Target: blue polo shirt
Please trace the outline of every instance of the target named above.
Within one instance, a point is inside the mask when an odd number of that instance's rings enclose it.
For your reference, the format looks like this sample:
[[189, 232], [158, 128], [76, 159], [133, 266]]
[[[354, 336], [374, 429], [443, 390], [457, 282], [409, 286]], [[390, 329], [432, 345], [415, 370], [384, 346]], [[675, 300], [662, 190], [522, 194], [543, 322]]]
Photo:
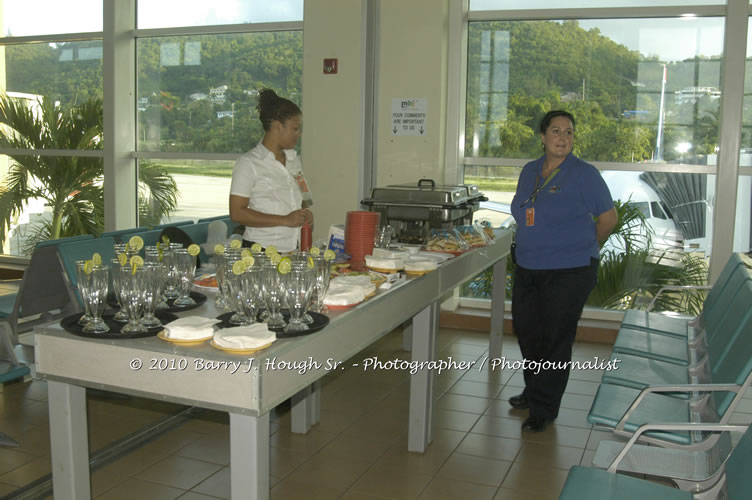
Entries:
[[[530, 196], [544, 181], [541, 174], [545, 156], [526, 164], [520, 175], [516, 193], [512, 201], [512, 213], [517, 223], [515, 239], [517, 263], [526, 269], [565, 269], [589, 265], [591, 257], [599, 257], [599, 247], [596, 236], [594, 217], [613, 208], [613, 200], [605, 182], [597, 169], [570, 153], [559, 167], [559, 171], [532, 200]], [[535, 210], [533, 226], [526, 226], [526, 210], [533, 206]]]

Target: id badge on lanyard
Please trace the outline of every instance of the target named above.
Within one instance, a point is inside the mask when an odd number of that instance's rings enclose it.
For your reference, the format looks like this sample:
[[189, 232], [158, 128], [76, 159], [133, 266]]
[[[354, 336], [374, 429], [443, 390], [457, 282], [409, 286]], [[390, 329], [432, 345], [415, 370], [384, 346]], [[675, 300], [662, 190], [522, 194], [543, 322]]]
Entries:
[[534, 205], [538, 194], [556, 175], [560, 171], [558, 166], [545, 180], [542, 185], [538, 186], [540, 182], [540, 177], [536, 177], [536, 188], [533, 192], [530, 197], [525, 203], [527, 203], [527, 201], [531, 201], [531, 207], [527, 208], [525, 212], [525, 225], [528, 227], [533, 227], [535, 224], [535, 209]]

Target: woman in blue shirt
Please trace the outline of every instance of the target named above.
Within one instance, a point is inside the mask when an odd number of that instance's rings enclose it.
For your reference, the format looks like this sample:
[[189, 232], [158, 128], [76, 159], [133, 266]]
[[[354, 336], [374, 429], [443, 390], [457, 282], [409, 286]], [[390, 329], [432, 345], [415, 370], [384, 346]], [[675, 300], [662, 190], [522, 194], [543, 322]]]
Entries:
[[519, 409], [529, 409], [529, 416], [522, 425], [522, 430], [541, 431], [558, 416], [560, 402], [568, 381], [572, 347], [576, 333], [578, 321], [588, 296], [596, 284], [600, 243], [606, 240], [617, 223], [617, 216], [609, 190], [597, 169], [572, 154], [575, 126], [574, 117], [566, 111], [556, 110], [546, 114], [539, 125], [545, 156], [524, 165], [512, 203], [512, 213], [517, 223], [515, 256], [517, 265], [515, 272], [512, 303], [513, 325], [523, 357], [528, 362], [524, 367], [525, 390], [520, 394], [509, 399], [512, 407]]

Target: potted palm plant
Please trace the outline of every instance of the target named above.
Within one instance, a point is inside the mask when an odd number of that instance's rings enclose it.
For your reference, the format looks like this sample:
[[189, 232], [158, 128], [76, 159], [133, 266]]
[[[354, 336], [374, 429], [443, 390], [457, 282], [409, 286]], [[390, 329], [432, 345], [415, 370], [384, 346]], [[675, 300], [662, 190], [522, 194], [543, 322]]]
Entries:
[[[49, 156], [35, 155], [28, 150], [101, 150], [103, 146], [103, 111], [101, 98], [93, 98], [65, 110], [48, 98], [39, 98], [37, 106], [30, 106], [27, 101], [0, 94], [0, 148], [18, 152], [5, 153], [10, 157], [8, 171], [0, 186], [0, 252], [12, 220], [21, 213], [30, 200], [41, 199], [50, 210], [50, 217], [32, 225], [23, 252], [29, 254], [38, 241], [84, 234], [100, 235], [104, 228], [103, 199], [103, 161], [101, 157], [59, 155]], [[175, 181], [159, 165], [142, 162], [139, 167], [139, 207], [142, 225], [157, 222], [176, 208], [178, 190]]]

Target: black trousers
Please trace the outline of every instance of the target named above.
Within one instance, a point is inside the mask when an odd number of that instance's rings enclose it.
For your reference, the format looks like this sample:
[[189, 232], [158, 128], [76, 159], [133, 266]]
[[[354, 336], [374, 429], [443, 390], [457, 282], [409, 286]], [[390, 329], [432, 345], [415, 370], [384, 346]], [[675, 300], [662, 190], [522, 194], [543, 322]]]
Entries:
[[[531, 415], [552, 420], [558, 416], [560, 403], [569, 378], [569, 365], [578, 322], [587, 299], [597, 281], [598, 260], [591, 259], [591, 265], [577, 268], [546, 270], [532, 270], [517, 266], [515, 270], [512, 301], [513, 327], [522, 355], [529, 362], [524, 371], [525, 393], [528, 400]], [[541, 365], [530, 363], [539, 361]]]

